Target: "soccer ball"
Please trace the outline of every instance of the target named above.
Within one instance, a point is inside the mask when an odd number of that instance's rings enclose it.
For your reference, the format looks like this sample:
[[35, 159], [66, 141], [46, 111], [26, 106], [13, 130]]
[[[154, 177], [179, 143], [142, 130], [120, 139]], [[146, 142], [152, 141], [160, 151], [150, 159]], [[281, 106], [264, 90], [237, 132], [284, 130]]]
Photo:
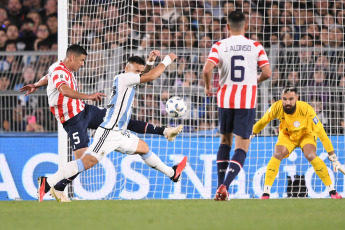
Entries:
[[182, 98], [175, 96], [169, 99], [166, 104], [166, 110], [168, 114], [169, 117], [174, 118], [179, 118], [183, 116], [186, 112], [187, 110], [187, 106], [185, 102]]

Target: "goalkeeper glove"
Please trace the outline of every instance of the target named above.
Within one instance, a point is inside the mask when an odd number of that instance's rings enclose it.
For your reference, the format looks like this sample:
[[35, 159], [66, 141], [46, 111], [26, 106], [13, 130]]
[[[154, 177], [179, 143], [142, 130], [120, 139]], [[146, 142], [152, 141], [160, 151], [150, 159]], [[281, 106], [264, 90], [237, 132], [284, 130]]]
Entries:
[[252, 136], [251, 134], [249, 139], [251, 140], [257, 136], [258, 135], [253, 133]]
[[341, 164], [338, 160], [337, 156], [334, 154], [330, 156], [328, 156], [328, 159], [332, 162], [333, 166], [333, 170], [334, 172], [338, 172], [338, 170], [344, 174], [345, 174], [345, 170]]

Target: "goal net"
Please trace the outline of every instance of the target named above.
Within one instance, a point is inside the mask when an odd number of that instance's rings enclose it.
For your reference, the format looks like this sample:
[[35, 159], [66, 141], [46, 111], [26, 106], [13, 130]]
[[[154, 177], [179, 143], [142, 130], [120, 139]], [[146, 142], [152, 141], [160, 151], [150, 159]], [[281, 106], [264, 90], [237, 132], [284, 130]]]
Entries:
[[[300, 99], [310, 103], [314, 108], [332, 142], [341, 163], [344, 164], [344, 57], [344, 4], [340, 1], [220, 1], [216, 0], [196, 1], [167, 0], [163, 1], [139, 0], [115, 0], [90, 3], [95, 1], [68, 1], [68, 44], [78, 43], [86, 48], [89, 54], [85, 66], [76, 74], [81, 92], [87, 93], [102, 92], [110, 96], [114, 76], [124, 71], [126, 60], [134, 54], [147, 58], [149, 52], [156, 49], [162, 52], [156, 63], [160, 62], [164, 56], [172, 52], [179, 57], [157, 80], [137, 87], [132, 118], [152, 123], [158, 126], [169, 126], [184, 125], [183, 133], [178, 136], [174, 142], [168, 142], [164, 137], [155, 135], [139, 135], [162, 160], [166, 164], [172, 166], [181, 160], [183, 156], [188, 156], [189, 161], [179, 183], [172, 183], [169, 178], [145, 165], [140, 157], [123, 155], [117, 152], [111, 153], [96, 166], [80, 175], [74, 182], [74, 191], [69, 195], [81, 199], [159, 199], [212, 198], [217, 188], [216, 157], [220, 141], [218, 125], [218, 116], [215, 96], [206, 97], [201, 73], [212, 44], [227, 37], [226, 18], [231, 11], [240, 10], [245, 13], [248, 25], [246, 37], [260, 42], [264, 47], [268, 56], [273, 73], [272, 78], [258, 86], [257, 119], [261, 117], [271, 104], [279, 100], [282, 87], [289, 84], [297, 86], [300, 92]], [[266, 166], [273, 154], [278, 132], [279, 121], [272, 121], [251, 144], [244, 167], [229, 189], [231, 198], [256, 198], [261, 196], [263, 187]], [[289, 196], [306, 196], [314, 198], [328, 197], [328, 192], [301, 151], [297, 149], [287, 158], [282, 161], [278, 175], [272, 188], [272, 198], [283, 198]], [[170, 96], [182, 96], [188, 105], [188, 113], [181, 119], [169, 119], [165, 111], [165, 103]], [[317, 142], [317, 154], [328, 166], [331, 179], [340, 194], [345, 195], [344, 175], [330, 171], [332, 166], [320, 141]], [[218, 73], [215, 69], [212, 83], [215, 93], [218, 86]], [[105, 106], [106, 101], [97, 106]]]

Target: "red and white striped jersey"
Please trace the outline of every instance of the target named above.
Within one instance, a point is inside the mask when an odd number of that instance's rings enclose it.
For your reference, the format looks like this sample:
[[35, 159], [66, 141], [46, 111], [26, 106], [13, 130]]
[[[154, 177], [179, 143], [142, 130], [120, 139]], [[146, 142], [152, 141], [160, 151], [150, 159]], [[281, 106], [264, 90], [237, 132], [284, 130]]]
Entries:
[[217, 106], [223, 108], [247, 109], [256, 107], [257, 87], [257, 66], [262, 67], [269, 64], [268, 58], [261, 44], [260, 43], [249, 39], [241, 35], [237, 36], [231, 36], [228, 38], [217, 42], [213, 45], [207, 60], [212, 62], [218, 66], [219, 74], [219, 88], [217, 92]]
[[61, 94], [58, 89], [62, 84], [67, 84], [72, 90], [78, 91], [77, 83], [73, 74], [63, 63], [62, 61], [58, 61], [53, 64], [49, 67], [48, 74], [48, 83], [47, 90], [48, 100], [50, 107], [51, 112], [53, 113], [57, 120], [63, 123], [76, 115], [83, 110], [85, 106], [83, 101], [66, 97]]

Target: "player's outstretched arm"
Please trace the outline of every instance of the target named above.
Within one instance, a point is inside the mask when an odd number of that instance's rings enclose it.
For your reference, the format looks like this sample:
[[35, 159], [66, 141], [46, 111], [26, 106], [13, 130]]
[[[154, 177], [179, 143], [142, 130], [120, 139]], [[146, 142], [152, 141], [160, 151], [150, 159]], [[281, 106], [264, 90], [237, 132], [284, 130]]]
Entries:
[[269, 65], [267, 65], [263, 67], [262, 66], [261, 71], [262, 71], [260, 75], [258, 76], [257, 81], [258, 84], [270, 78], [272, 74], [272, 73], [271, 69]]
[[338, 170], [344, 174], [345, 174], [345, 170], [339, 161], [335, 153], [333, 152], [335, 151], [332, 151], [327, 154], [329, 154], [328, 159], [332, 162], [333, 166], [333, 171], [335, 172], [339, 171]]
[[168, 65], [170, 65], [177, 57], [174, 53], [170, 53], [170, 54], [166, 56], [160, 64], [147, 73], [141, 75], [140, 79], [140, 83], [143, 83], [152, 81], [159, 77], [164, 71]]
[[44, 76], [43, 76], [39, 81], [33, 84], [29, 84], [24, 86], [18, 91], [23, 92], [27, 91], [25, 95], [26, 96], [35, 92], [39, 87], [43, 86], [48, 85], [48, 74]]
[[154, 50], [150, 52], [149, 57], [146, 63], [145, 68], [143, 73], [148, 73], [153, 67], [154, 63], [156, 59], [160, 54], [160, 51], [156, 50]]
[[66, 84], [62, 84], [58, 89], [60, 93], [67, 97], [74, 99], [81, 99], [88, 100], [97, 101], [97, 102], [102, 100], [102, 97], [106, 97], [106, 95], [102, 93], [97, 92], [93, 94], [89, 95], [81, 93], [78, 92], [72, 89], [67, 85]]

